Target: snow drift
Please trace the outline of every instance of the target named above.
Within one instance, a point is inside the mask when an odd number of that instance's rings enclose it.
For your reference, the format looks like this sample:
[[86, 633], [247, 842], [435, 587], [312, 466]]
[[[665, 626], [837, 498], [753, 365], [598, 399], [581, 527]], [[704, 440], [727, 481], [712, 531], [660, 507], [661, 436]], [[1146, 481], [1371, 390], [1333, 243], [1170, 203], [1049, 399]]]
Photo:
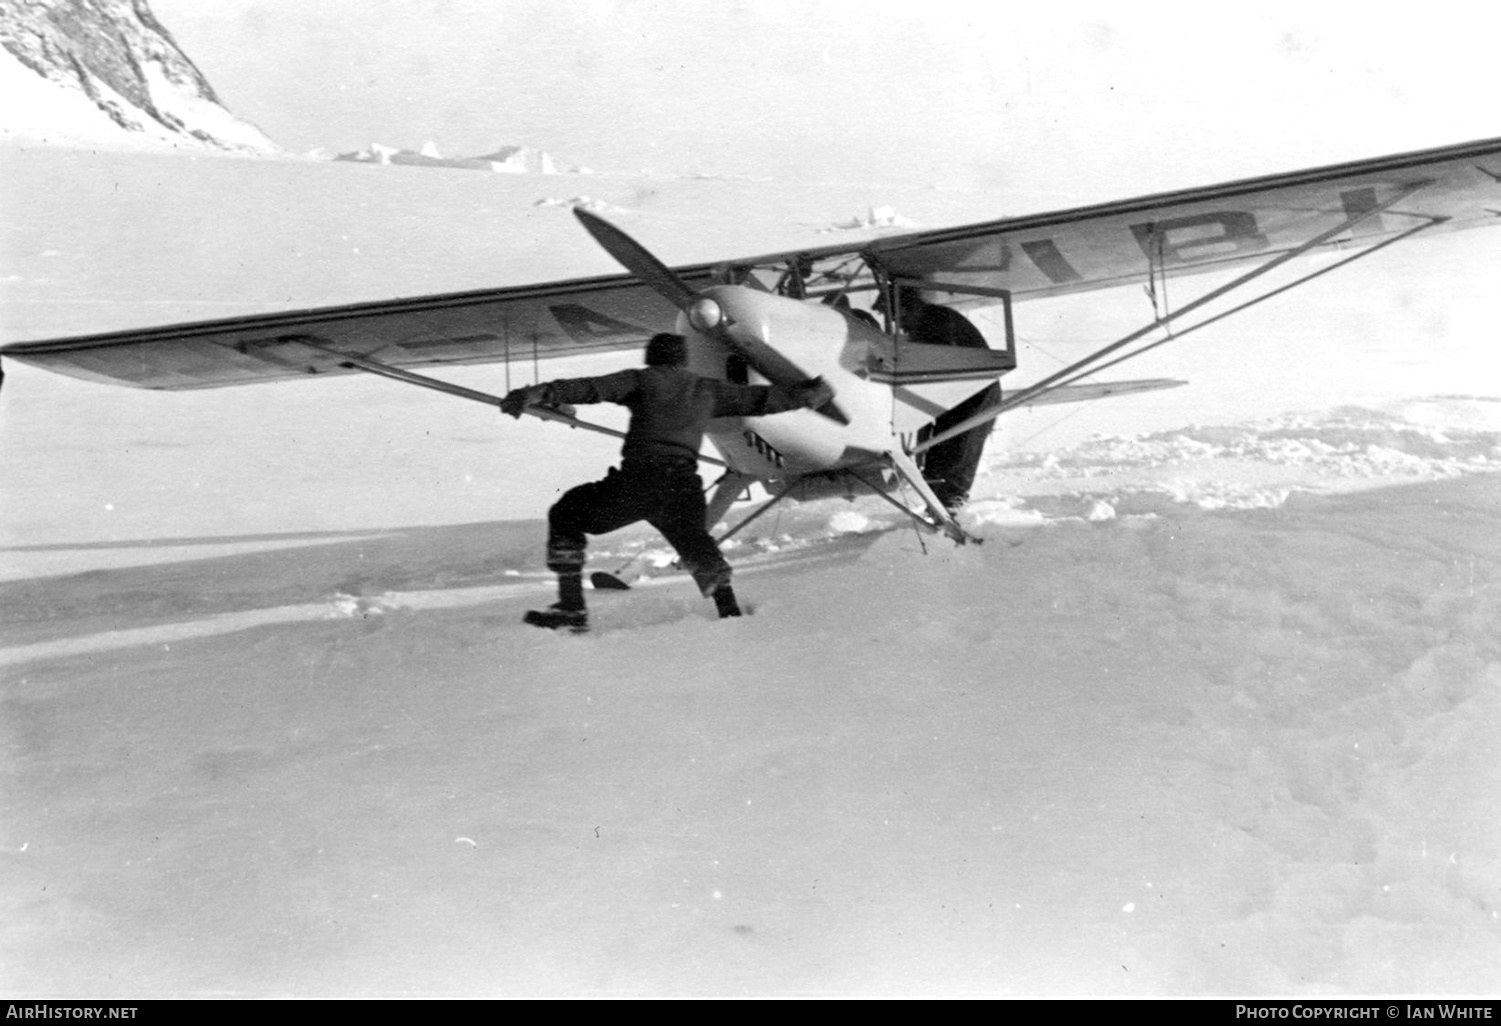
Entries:
[[[507, 145], [482, 155], [465, 157], [444, 157], [433, 142], [429, 142], [416, 151], [374, 143], [366, 149], [337, 154], [334, 160], [361, 163], [480, 170], [506, 174], [534, 174], [553, 175], [564, 173], [550, 152], [529, 146]], [[567, 168], [567, 173], [588, 174], [588, 169], [575, 166]]]
[[[754, 616], [722, 624], [672, 568], [629, 594], [594, 594], [596, 635], [558, 638], [517, 623], [549, 590], [537, 521], [283, 538], [283, 548], [219, 554], [224, 539], [178, 540], [200, 558], [4, 584], [6, 795], [0, 854], [10, 880], [0, 927], [9, 987], [30, 995], [1012, 994], [1016, 995], [1493, 993], [1501, 953], [1501, 835], [1494, 812], [1501, 779], [1501, 499], [1494, 400], [1429, 400], [1398, 412], [1365, 410], [1091, 442], [1046, 462], [997, 454], [971, 522], [986, 543], [962, 548], [918, 536], [873, 503], [792, 506], [731, 552]], [[627, 531], [594, 547], [595, 565], [666, 563], [653, 536]], [[1253, 465], [1285, 495], [1267, 503], [1214, 476]], [[1147, 507], [1132, 476], [1145, 467], [1181, 483]], [[1392, 451], [1403, 484], [1369, 488], [1374, 448]], [[1007, 499], [993, 491], [1015, 472], [1035, 473], [1038, 491]]]

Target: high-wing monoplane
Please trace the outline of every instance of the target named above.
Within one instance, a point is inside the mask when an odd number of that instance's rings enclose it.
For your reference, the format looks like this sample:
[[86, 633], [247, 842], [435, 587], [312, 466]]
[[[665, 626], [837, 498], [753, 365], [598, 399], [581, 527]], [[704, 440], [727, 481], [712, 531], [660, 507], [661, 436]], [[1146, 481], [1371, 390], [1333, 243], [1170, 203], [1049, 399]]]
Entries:
[[[1492, 206], [1501, 198], [1501, 138], [1091, 206], [670, 269], [619, 228], [582, 208], [575, 212], [593, 238], [626, 268], [625, 274], [270, 314], [6, 345], [0, 356], [90, 380], [156, 389], [197, 389], [344, 374], [373, 374], [494, 405], [500, 398], [424, 374], [428, 367], [548, 358], [638, 348], [657, 330], [678, 330], [690, 340], [690, 369], [709, 377], [788, 384], [821, 375], [835, 395], [822, 409], [715, 423], [704, 460], [723, 469], [708, 506], [715, 524], [752, 482], [762, 482], [771, 498], [730, 530], [734, 533], [778, 500], [870, 491], [887, 498], [927, 526], [964, 541], [965, 532], [922, 477], [923, 453], [948, 439], [1025, 405], [1084, 400], [1181, 384], [1170, 380], [1085, 382], [1099, 372], [1416, 234], [1497, 223]], [[1153, 289], [1171, 277], [1222, 271], [1227, 279], [1171, 310], [1158, 309], [1147, 323], [935, 433], [933, 421], [1017, 368], [1013, 305], [1053, 296], [1137, 284]], [[900, 296], [914, 288], [931, 301], [958, 307], [999, 306], [1005, 333], [983, 350], [918, 343], [900, 331]], [[1263, 276], [1306, 255], [1330, 253], [1292, 281], [1273, 285]], [[573, 426], [615, 434], [564, 409], [533, 406], [528, 412]]]

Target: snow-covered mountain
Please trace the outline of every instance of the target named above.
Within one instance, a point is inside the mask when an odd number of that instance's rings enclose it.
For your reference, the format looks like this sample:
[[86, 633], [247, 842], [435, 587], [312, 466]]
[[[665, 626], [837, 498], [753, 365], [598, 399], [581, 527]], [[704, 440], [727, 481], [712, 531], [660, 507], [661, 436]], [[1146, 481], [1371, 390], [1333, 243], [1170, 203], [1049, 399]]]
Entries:
[[486, 154], [464, 157], [443, 157], [434, 142], [429, 141], [416, 151], [373, 143], [366, 149], [338, 154], [334, 159], [341, 161], [395, 165], [441, 167], [489, 171], [497, 173], [528, 174], [590, 173], [589, 169], [576, 166], [561, 168], [551, 153], [529, 146], [507, 145]]
[[0, 92], [8, 98], [0, 118], [0, 139], [112, 148], [180, 148], [249, 153], [274, 153], [278, 148], [262, 131], [227, 110], [207, 80], [152, 13], [146, 0], [0, 0]]

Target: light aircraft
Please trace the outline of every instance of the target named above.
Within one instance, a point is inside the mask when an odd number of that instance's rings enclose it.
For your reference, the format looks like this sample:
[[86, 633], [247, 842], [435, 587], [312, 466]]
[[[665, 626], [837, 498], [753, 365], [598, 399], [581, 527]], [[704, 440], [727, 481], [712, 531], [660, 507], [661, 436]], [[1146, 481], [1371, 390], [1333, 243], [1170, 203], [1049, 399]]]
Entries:
[[[1501, 138], [1097, 205], [671, 269], [617, 227], [584, 209], [574, 210], [586, 229], [627, 270], [626, 274], [313, 309], [6, 345], [0, 356], [89, 380], [156, 389], [195, 389], [364, 372], [494, 405], [500, 398], [420, 373], [427, 367], [558, 357], [639, 348], [655, 331], [676, 330], [690, 339], [690, 369], [710, 377], [786, 384], [821, 375], [835, 394], [821, 410], [715, 422], [709, 436], [717, 455], [700, 457], [724, 470], [708, 503], [712, 526], [755, 481], [772, 496], [727, 533], [736, 532], [780, 499], [873, 491], [925, 525], [963, 542], [967, 534], [924, 481], [919, 460], [932, 445], [1025, 405], [1086, 400], [1183, 384], [1169, 379], [1083, 384], [1087, 377], [1419, 233], [1495, 224], [1499, 216], [1483, 204], [1501, 199]], [[933, 420], [1017, 368], [1013, 303], [1132, 284], [1148, 286], [1156, 314], [1149, 322], [936, 434]], [[899, 286], [917, 287], [927, 299], [958, 307], [999, 305], [1006, 335], [986, 350], [918, 344], [899, 331]], [[1171, 277], [1217, 271], [1235, 275], [1175, 309], [1157, 309], [1156, 292]], [[1269, 285], [1262, 276], [1299, 258], [1319, 252], [1331, 256], [1288, 284]], [[533, 406], [527, 412], [572, 426], [618, 435], [565, 409]], [[860, 309], [880, 296], [881, 322]]]

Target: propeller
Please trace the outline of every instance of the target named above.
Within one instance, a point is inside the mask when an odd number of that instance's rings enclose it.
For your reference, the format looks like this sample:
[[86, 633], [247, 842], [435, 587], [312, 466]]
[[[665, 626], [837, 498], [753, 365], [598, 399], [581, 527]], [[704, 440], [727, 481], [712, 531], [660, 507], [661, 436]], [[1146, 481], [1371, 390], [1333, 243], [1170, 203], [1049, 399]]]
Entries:
[[[723, 310], [713, 298], [698, 293], [643, 246], [617, 227], [595, 214], [580, 207], [574, 207], [573, 213], [596, 241], [629, 272], [685, 314], [695, 329], [720, 341], [745, 359], [748, 365], [769, 380], [785, 385], [807, 380], [810, 376], [795, 364], [769, 346], [749, 344], [731, 332]], [[816, 411], [842, 424], [849, 424], [848, 418], [832, 399]]]
[[574, 207], [573, 212], [593, 238], [615, 259], [636, 277], [661, 295], [681, 311], [686, 312], [698, 297], [696, 292], [648, 250], [614, 225], [595, 214], [580, 207]]

